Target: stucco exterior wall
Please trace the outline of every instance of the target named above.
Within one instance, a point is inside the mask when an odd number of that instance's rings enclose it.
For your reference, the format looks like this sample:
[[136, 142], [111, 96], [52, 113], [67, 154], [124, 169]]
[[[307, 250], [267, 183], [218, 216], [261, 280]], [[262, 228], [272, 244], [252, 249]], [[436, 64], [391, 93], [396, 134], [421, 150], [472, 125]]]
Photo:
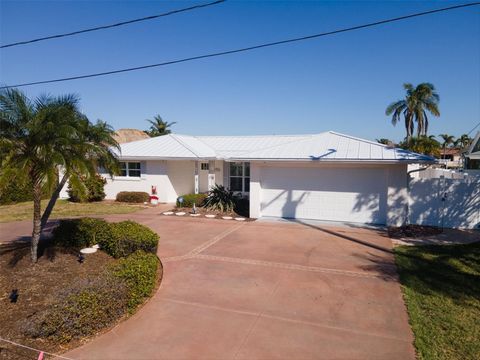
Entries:
[[107, 174], [102, 174], [107, 180], [105, 187], [106, 199], [115, 199], [117, 194], [122, 191], [142, 191], [150, 194], [152, 185], [157, 187], [157, 193], [160, 202], [175, 202], [178, 196], [193, 192], [194, 186], [194, 161], [175, 161], [153, 160], [142, 162], [142, 174], [141, 178], [114, 177], [113, 179]]
[[406, 223], [408, 214], [408, 195], [407, 182], [408, 176], [406, 164], [401, 164], [397, 165], [391, 165], [386, 168], [387, 174], [387, 204], [386, 225], [391, 226], [401, 226]]
[[[118, 192], [125, 191], [138, 191], [151, 193], [151, 187], [156, 185], [157, 193], [160, 202], [175, 202], [178, 196], [194, 192], [194, 183], [195, 161], [191, 160], [154, 160], [150, 161], [141, 161], [141, 178], [120, 177], [118, 176], [112, 178], [106, 173], [99, 174], [108, 180], [105, 186], [106, 199], [114, 200]], [[224, 181], [223, 170], [224, 167], [222, 159], [208, 162], [214, 166], [206, 173], [215, 174], [215, 183], [223, 185]], [[203, 191], [207, 191], [208, 176], [199, 176], [200, 188]], [[68, 198], [67, 184], [60, 194], [60, 198]]]

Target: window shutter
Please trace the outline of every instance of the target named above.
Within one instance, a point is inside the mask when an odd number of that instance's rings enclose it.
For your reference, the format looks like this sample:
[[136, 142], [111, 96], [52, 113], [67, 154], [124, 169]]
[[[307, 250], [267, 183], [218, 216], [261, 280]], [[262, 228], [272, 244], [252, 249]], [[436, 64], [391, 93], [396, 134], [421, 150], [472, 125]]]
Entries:
[[139, 164], [141, 164], [141, 179], [146, 179], [147, 169], [147, 162], [145, 161], [143, 161]]
[[229, 188], [230, 186], [229, 175], [230, 177], [230, 163], [225, 161], [223, 163], [223, 185], [225, 188]]

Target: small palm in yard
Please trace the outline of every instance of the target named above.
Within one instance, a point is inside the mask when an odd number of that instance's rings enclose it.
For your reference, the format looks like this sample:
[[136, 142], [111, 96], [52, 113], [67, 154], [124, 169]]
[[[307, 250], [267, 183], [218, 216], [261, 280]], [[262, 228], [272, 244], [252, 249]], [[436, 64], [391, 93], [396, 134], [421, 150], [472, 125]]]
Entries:
[[235, 205], [235, 196], [232, 191], [228, 190], [224, 186], [216, 184], [210, 191], [207, 197], [204, 202], [204, 207], [211, 210], [216, 210], [224, 212], [233, 212]]
[[[80, 192], [85, 192], [84, 177], [94, 176], [99, 165], [111, 172], [118, 171], [118, 162], [112, 149], [119, 147], [113, 137], [114, 131], [109, 125], [100, 121], [93, 125], [78, 109], [79, 100], [74, 94], [58, 97], [42, 96], [32, 101], [23, 93], [15, 88], [0, 92], [0, 146], [1, 162], [0, 187], [5, 186], [10, 181], [30, 180], [32, 184], [33, 200], [33, 226], [31, 248], [31, 260], [37, 262], [37, 249], [42, 229], [45, 226], [62, 188], [68, 182]], [[46, 184], [54, 191], [43, 215], [41, 213], [42, 188]], [[64, 174], [59, 178], [61, 167]]]

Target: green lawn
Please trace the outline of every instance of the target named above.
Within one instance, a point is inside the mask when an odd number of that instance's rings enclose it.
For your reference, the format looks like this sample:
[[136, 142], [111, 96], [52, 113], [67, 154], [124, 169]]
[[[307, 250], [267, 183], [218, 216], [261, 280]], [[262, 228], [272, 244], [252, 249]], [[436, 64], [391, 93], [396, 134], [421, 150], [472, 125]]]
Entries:
[[395, 249], [396, 262], [399, 269], [401, 283], [410, 318], [410, 322], [415, 335], [415, 344], [419, 359], [480, 359], [480, 242], [468, 245], [399, 247]]
[[[132, 213], [146, 207], [142, 204], [129, 204], [110, 201], [106, 201], [90, 203], [74, 203], [64, 200], [58, 200], [54, 208], [51, 218], [67, 217], [72, 216], [82, 216]], [[6, 222], [32, 219], [33, 213], [33, 202], [24, 202], [10, 205], [0, 205], [0, 222]], [[42, 210], [46, 206], [47, 202], [46, 200], [42, 202]]]

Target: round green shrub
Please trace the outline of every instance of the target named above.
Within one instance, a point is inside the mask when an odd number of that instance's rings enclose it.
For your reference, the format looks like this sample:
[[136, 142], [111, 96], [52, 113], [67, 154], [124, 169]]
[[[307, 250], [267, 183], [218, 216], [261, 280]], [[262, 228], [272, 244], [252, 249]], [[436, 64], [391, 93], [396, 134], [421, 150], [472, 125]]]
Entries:
[[109, 272], [105, 272], [104, 274], [90, 281], [80, 281], [75, 283], [63, 293], [58, 296], [58, 300], [55, 305], [40, 313], [36, 314], [27, 320], [25, 326], [25, 333], [35, 338], [49, 338], [61, 343], [65, 343], [77, 338], [95, 334], [99, 330], [110, 325], [127, 312], [129, 301], [129, 286], [123, 281]]
[[112, 239], [112, 233], [110, 224], [103, 219], [89, 218], [81, 218], [79, 219], [73, 219], [61, 220], [59, 224], [53, 231], [53, 240], [56, 245], [64, 247], [78, 249], [91, 246], [97, 244], [102, 244]]
[[142, 250], [146, 252], [156, 253], [159, 239], [158, 234], [147, 227], [133, 221], [124, 221], [117, 223], [110, 223], [110, 237], [103, 237], [99, 240], [99, 244], [102, 249], [115, 258], [125, 257], [133, 253], [138, 250]]
[[124, 281], [128, 290], [128, 308], [131, 313], [145, 298], [150, 296], [155, 288], [157, 280], [159, 261], [158, 257], [155, 254], [149, 253], [139, 250], [125, 258], [123, 258], [111, 266], [112, 274]]
[[137, 203], [141, 203], [148, 202], [150, 199], [150, 195], [146, 192], [136, 192], [122, 191], [124, 192], [119, 192], [116, 197], [116, 201], [120, 202]]
[[176, 206], [179, 207], [193, 207], [193, 204], [200, 207], [204, 205], [203, 204], [207, 196], [207, 194], [199, 193], [201, 194], [186, 194], [181, 196], [183, 199], [183, 203], [180, 203], [177, 198]]
[[83, 180], [87, 193], [83, 194], [77, 189], [72, 188], [69, 183], [67, 191], [69, 196], [69, 200], [73, 202], [89, 202], [102, 201], [106, 195], [104, 191], [104, 186], [107, 182], [105, 178], [97, 174], [95, 176], [91, 176]]

